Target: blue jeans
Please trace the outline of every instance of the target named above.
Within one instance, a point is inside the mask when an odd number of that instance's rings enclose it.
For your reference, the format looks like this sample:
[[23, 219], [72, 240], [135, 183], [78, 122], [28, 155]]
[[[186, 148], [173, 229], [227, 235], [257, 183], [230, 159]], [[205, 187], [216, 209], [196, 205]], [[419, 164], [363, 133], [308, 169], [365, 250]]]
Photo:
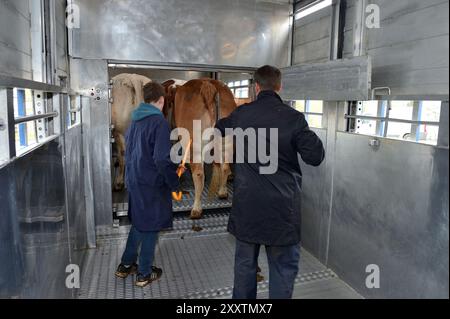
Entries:
[[123, 254], [121, 262], [125, 265], [131, 265], [137, 261], [138, 255], [139, 246], [141, 246], [139, 257], [139, 264], [138, 269], [139, 273], [145, 276], [150, 275], [152, 271], [152, 266], [154, 258], [155, 248], [158, 237], [159, 232], [142, 232], [137, 230], [133, 225], [130, 230], [125, 250]]
[[[266, 246], [266, 250], [269, 268], [269, 299], [292, 299], [294, 283], [299, 270], [300, 250], [300, 245], [292, 246]], [[261, 245], [243, 242], [236, 239], [235, 265], [234, 272], [234, 280], [233, 299], [256, 299], [257, 295], [257, 270], [258, 258]]]

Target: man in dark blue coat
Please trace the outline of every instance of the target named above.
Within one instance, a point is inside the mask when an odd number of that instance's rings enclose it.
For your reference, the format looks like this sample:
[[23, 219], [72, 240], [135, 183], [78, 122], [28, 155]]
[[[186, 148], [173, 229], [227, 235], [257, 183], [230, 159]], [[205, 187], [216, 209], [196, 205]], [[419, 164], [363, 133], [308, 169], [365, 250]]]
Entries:
[[[172, 203], [171, 192], [177, 189], [178, 185], [177, 167], [172, 162], [170, 158], [171, 143], [169, 126], [162, 113], [165, 91], [161, 85], [153, 82], [144, 86], [144, 100], [132, 114], [132, 122], [126, 136], [126, 184], [129, 195], [129, 215], [132, 225], [121, 262], [116, 272], [116, 277], [125, 278], [130, 274], [138, 272], [136, 285], [142, 287], [161, 277], [162, 269], [152, 266], [158, 234], [162, 229], [172, 228]], [[137, 263], [139, 245], [141, 248], [139, 256], [139, 267]]]
[[[264, 66], [256, 71], [254, 78], [256, 84], [257, 100], [252, 103], [244, 105], [235, 110], [230, 116], [219, 121], [216, 126], [224, 136], [232, 130], [241, 129], [245, 131], [256, 130], [259, 141], [251, 143], [246, 139], [237, 139], [235, 131], [236, 151], [244, 149], [244, 154], [236, 154], [236, 158], [240, 157], [244, 160], [234, 164], [235, 172], [233, 206], [228, 225], [228, 231], [236, 237], [235, 271], [233, 298], [240, 299], [255, 299], [257, 294], [257, 262], [261, 244], [266, 247], [269, 267], [269, 293], [271, 299], [287, 299], [292, 297], [294, 282], [299, 268], [301, 219], [300, 215], [302, 175], [298, 157], [299, 153], [305, 163], [314, 166], [319, 166], [325, 158], [325, 152], [321, 140], [310, 130], [304, 115], [284, 103], [278, 94], [281, 89], [282, 74], [276, 67]], [[263, 173], [262, 168], [267, 167], [260, 159], [252, 160], [249, 154], [258, 154], [258, 148], [265, 144], [279, 147], [274, 155], [278, 166], [273, 172]], [[279, 133], [275, 138], [269, 133], [271, 129]], [[262, 129], [267, 134], [261, 134]]]

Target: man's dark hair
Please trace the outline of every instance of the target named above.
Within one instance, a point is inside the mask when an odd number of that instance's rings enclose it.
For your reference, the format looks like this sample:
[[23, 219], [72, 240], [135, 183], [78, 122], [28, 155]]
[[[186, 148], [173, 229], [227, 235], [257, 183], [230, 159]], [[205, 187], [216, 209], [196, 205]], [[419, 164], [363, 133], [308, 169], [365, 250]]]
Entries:
[[165, 97], [165, 91], [164, 87], [160, 84], [155, 82], [149, 82], [143, 87], [144, 97], [144, 102], [147, 103], [158, 102], [161, 97]]
[[277, 68], [269, 65], [267, 65], [260, 68], [255, 72], [254, 76], [254, 80], [261, 88], [261, 90], [267, 90], [278, 91], [281, 89], [282, 75], [281, 71]]

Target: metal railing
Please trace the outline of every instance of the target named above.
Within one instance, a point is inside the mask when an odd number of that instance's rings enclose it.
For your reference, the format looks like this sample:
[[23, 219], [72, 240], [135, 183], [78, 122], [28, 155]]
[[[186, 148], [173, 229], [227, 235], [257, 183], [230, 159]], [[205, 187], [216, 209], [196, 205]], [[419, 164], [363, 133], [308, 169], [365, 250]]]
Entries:
[[30, 80], [13, 77], [8, 76], [0, 74], [0, 88], [11, 88], [29, 89], [51, 93], [66, 93], [67, 95], [70, 91], [62, 87], [44, 83]]
[[[347, 132], [373, 136], [384, 138], [388, 138], [401, 139], [421, 144], [438, 145], [441, 133], [443, 104], [441, 104], [439, 120], [422, 119], [423, 100], [409, 100], [403, 100], [411, 104], [407, 107], [412, 109], [409, 113], [405, 111], [405, 115], [409, 115], [410, 119], [401, 118], [392, 115], [392, 106], [393, 100], [374, 100], [378, 102], [369, 106], [371, 110], [367, 109], [363, 112], [369, 112], [376, 115], [369, 115], [357, 114], [363, 111], [362, 106], [364, 102], [349, 102], [347, 112], [343, 116], [347, 123]], [[434, 127], [439, 129], [439, 136], [435, 136], [436, 133], [429, 138], [423, 136], [422, 127]], [[368, 129], [367, 125], [372, 125], [369, 130], [374, 130], [372, 133], [362, 130], [366, 133], [359, 131], [361, 125], [366, 125], [365, 129]], [[399, 126], [404, 124], [409, 125], [402, 128], [406, 132], [399, 132]], [[373, 126], [370, 122], [376, 122], [376, 127]], [[391, 126], [394, 130], [390, 133]], [[391, 124], [398, 125], [392, 127]]]
[[45, 114], [33, 115], [15, 118], [15, 125], [27, 122], [39, 120], [41, 119], [54, 118], [59, 116], [59, 113], [57, 112], [50, 112]]
[[[72, 95], [79, 95], [72, 91], [62, 87], [44, 83], [2, 75], [0, 75], [0, 168], [5, 166], [16, 159], [29, 153], [41, 146], [48, 143], [61, 135], [67, 127], [65, 121], [66, 115], [81, 112], [81, 107], [72, 108], [66, 97]], [[34, 114], [25, 116], [15, 116], [14, 89], [21, 90], [33, 90]], [[32, 140], [32, 144], [28, 145], [28, 142], [19, 149], [16, 149], [16, 125], [25, 125], [30, 122], [35, 122], [36, 136], [36, 141]]]
[[422, 121], [406, 120], [393, 118], [385, 117], [366, 116], [360, 115], [350, 115], [346, 114], [344, 119], [360, 119], [367, 120], [382, 121], [386, 121], [400, 123], [410, 124], [435, 126], [439, 126], [440, 122], [426, 121]]

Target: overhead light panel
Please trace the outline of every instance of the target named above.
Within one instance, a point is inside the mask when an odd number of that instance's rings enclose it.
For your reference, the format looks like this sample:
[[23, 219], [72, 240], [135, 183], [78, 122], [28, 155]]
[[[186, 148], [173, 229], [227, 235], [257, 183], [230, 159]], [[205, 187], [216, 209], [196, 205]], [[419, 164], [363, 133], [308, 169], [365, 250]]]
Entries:
[[317, 3], [313, 3], [313, 4], [303, 9], [299, 9], [301, 10], [295, 14], [295, 19], [298, 20], [305, 17], [310, 15], [316, 12], [332, 5], [332, 0], [324, 0]]

